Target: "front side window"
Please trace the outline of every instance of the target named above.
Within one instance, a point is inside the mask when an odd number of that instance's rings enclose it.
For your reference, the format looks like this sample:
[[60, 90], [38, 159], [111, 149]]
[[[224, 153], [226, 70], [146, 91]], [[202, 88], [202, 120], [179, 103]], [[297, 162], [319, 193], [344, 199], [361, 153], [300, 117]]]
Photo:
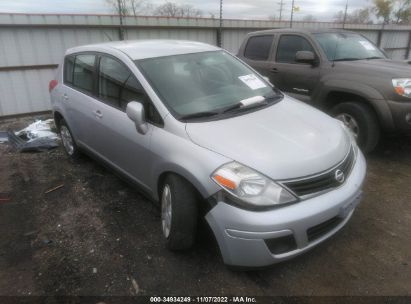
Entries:
[[265, 35], [263, 36], [257, 36], [251, 37], [248, 41], [244, 52], [244, 56], [247, 58], [254, 60], [267, 60], [269, 56], [271, 47], [273, 40], [273, 35]]
[[278, 44], [276, 59], [277, 62], [290, 63], [297, 63], [295, 59], [297, 51], [310, 51], [314, 53], [314, 51], [310, 43], [303, 37], [295, 35], [282, 35]]
[[318, 33], [313, 35], [330, 61], [336, 60], [337, 61], [353, 60], [386, 58], [386, 56], [372, 43], [361, 35], [353, 33]]
[[141, 102], [145, 108], [147, 121], [161, 125], [162, 119], [155, 108], [149, 100], [141, 84], [128, 68], [124, 64], [117, 60], [103, 55], [100, 60], [98, 83], [98, 93], [99, 99], [111, 106], [125, 112], [129, 102], [134, 101]]
[[88, 93], [93, 93], [93, 87], [94, 83], [93, 78], [94, 71], [95, 55], [82, 54], [76, 56], [75, 59], [73, 77], [73, 86], [79, 89]]
[[250, 103], [250, 98], [259, 99], [265, 98], [273, 100], [273, 96], [283, 96], [271, 87], [267, 82], [240, 61], [224, 51], [214, 51], [144, 59], [136, 61], [137, 66], [165, 104], [178, 119], [187, 119], [184, 117], [195, 115], [220, 115], [223, 108], [237, 107], [241, 108], [241, 104], [246, 100]]
[[122, 97], [125, 86], [131, 75], [131, 72], [123, 64], [116, 60], [109, 57], [103, 56], [100, 61], [98, 82], [99, 84], [98, 97], [106, 103], [112, 106], [120, 109], [126, 106], [122, 104]]

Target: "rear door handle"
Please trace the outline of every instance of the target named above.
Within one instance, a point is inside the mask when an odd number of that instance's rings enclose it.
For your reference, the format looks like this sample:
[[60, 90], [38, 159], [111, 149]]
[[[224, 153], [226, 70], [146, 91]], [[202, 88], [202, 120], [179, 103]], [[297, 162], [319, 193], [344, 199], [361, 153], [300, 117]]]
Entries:
[[69, 98], [67, 94], [65, 92], [63, 95], [63, 99], [67, 101]]
[[99, 110], [97, 110], [93, 112], [96, 117], [101, 118], [103, 117], [103, 115], [101, 111]]
[[271, 69], [271, 72], [273, 73], [277, 73], [280, 71], [278, 69], [274, 67], [274, 68]]

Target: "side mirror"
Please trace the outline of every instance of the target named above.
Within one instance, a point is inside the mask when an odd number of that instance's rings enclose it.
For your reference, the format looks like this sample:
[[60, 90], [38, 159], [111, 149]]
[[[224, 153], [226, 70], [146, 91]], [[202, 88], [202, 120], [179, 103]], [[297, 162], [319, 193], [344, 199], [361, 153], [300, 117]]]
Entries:
[[146, 121], [145, 118], [145, 112], [142, 103], [136, 101], [132, 101], [127, 104], [126, 111], [127, 116], [135, 123], [137, 131], [142, 134], [146, 134], [148, 130], [148, 126]]
[[295, 56], [295, 60], [296, 62], [305, 63], [314, 64], [315, 60], [315, 56], [313, 52], [309, 51], [298, 51]]

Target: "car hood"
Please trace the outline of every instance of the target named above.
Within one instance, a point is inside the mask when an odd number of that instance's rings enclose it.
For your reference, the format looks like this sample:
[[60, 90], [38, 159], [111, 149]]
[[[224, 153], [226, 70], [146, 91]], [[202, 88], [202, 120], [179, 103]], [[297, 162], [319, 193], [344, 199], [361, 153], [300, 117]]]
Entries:
[[273, 179], [284, 179], [295, 178], [315, 174], [328, 169], [341, 161], [348, 152], [350, 145], [350, 139], [338, 121], [308, 105], [286, 96], [282, 101], [267, 108], [250, 113], [222, 120], [186, 124], [186, 132], [193, 142], [207, 149], [211, 150], [254, 169]]
[[411, 65], [406, 62], [402, 61], [398, 61], [386, 59], [374, 59], [372, 60], [364, 60], [348, 61], [344, 61], [336, 62], [336, 67], [343, 71], [347, 70], [347, 72], [351, 73], [356, 72], [354, 73], [364, 74], [372, 76], [379, 75], [386, 77], [411, 77]]

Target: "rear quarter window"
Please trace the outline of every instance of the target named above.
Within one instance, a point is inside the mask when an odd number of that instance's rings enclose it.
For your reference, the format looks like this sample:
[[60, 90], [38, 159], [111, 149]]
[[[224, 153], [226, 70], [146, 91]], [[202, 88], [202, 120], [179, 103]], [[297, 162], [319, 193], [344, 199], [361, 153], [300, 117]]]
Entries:
[[73, 83], [73, 77], [74, 63], [75, 57], [73, 56], [66, 56], [64, 62], [64, 83], [71, 84]]
[[266, 61], [269, 57], [270, 52], [273, 40], [273, 35], [263, 35], [261, 36], [256, 36], [249, 38], [249, 39], [245, 48], [244, 55], [246, 58], [254, 60], [261, 60]]

